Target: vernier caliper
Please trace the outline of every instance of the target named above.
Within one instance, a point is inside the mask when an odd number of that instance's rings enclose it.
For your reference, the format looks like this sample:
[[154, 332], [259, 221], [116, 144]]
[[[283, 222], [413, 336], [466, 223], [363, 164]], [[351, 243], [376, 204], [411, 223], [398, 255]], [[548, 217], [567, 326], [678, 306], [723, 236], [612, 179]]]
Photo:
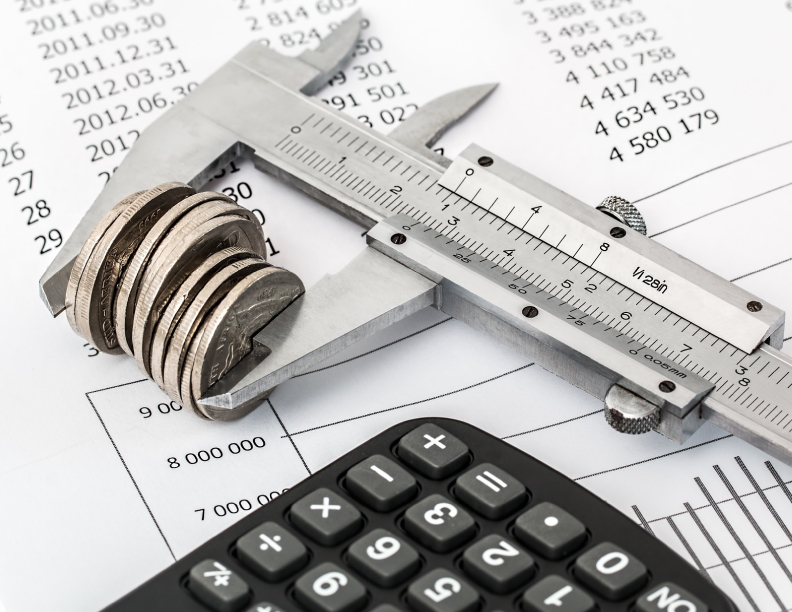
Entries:
[[792, 360], [781, 352], [784, 312], [646, 237], [642, 219], [635, 209], [619, 198], [609, 198], [598, 211], [474, 144], [452, 162], [428, 148], [440, 134], [488, 95], [495, 86], [471, 87], [429, 102], [385, 137], [312, 97], [351, 55], [359, 33], [357, 14], [328, 36], [317, 49], [291, 59], [253, 42], [146, 129], [40, 281], [41, 294], [54, 316], [63, 310], [66, 284], [76, 255], [96, 224], [111, 207], [131, 193], [171, 180], [198, 186], [239, 155], [250, 155], [256, 167], [309, 194], [336, 211], [368, 228], [368, 247], [338, 274], [324, 277], [253, 337], [251, 353], [216, 383], [198, 403], [213, 411], [244, 411], [275, 386], [351, 344], [429, 305], [483, 332], [605, 402], [605, 417], [614, 428], [632, 434], [653, 429], [681, 444], [707, 419], [792, 465]]

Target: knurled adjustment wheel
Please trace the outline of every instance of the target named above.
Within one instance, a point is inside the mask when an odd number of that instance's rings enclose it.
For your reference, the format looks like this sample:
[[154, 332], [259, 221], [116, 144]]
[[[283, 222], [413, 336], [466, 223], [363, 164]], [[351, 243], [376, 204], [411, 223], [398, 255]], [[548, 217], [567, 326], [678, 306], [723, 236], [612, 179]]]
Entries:
[[622, 223], [645, 236], [647, 233], [646, 223], [641, 214], [636, 207], [626, 200], [618, 196], [607, 196], [596, 209]]

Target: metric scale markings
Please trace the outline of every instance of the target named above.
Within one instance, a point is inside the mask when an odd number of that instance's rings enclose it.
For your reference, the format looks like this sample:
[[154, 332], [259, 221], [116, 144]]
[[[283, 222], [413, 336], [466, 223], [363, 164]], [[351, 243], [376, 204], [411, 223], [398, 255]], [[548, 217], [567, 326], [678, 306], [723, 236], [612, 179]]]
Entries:
[[[585, 246], [579, 243], [571, 255], [558, 248], [568, 238], [564, 236], [554, 245], [544, 239], [550, 227], [546, 223], [536, 235], [523, 229], [543, 214], [538, 205], [519, 226], [441, 185], [442, 173], [392, 146], [343, 117], [322, 116], [314, 111], [297, 124], [275, 145], [276, 154], [288, 162], [302, 165], [319, 181], [333, 185], [347, 199], [351, 199], [385, 216], [403, 214], [456, 243], [458, 261], [476, 256], [496, 267], [501, 276], [510, 275], [506, 286], [520, 295], [543, 294], [570, 307], [566, 319], [579, 327], [602, 325], [652, 352], [641, 352], [668, 373], [669, 380], [699, 376], [714, 387], [703, 403], [717, 412], [733, 410], [774, 430], [786, 439], [792, 439], [792, 414], [783, 407], [787, 401], [782, 394], [792, 388], [792, 365], [782, 353], [765, 345], [749, 354], [656, 302], [591, 267], [598, 261], [595, 254], [588, 264], [575, 257]], [[596, 245], [600, 253], [606, 252], [617, 239]], [[461, 226], [473, 222], [473, 227], [464, 231]], [[395, 177], [392, 183], [384, 183], [389, 176]]]

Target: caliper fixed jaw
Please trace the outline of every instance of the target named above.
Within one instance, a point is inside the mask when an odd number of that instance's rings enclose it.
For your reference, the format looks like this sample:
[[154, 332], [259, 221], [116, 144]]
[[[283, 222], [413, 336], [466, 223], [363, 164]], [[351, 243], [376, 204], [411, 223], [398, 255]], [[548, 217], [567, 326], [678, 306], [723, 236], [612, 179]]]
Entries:
[[361, 340], [420, 310], [437, 303], [437, 282], [402, 265], [372, 248], [368, 247], [339, 272], [322, 278], [253, 337], [253, 351], [214, 384], [198, 402], [211, 416], [222, 419], [222, 413], [241, 414], [250, 406], [259, 402], [278, 384], [305, 372], [348, 346]]
[[[229, 129], [216, 119], [222, 113], [207, 112], [206, 108], [195, 109], [190, 101], [208, 88], [217, 87], [214, 77], [233, 65], [248, 64], [248, 70], [263, 70], [262, 75], [287, 89], [311, 95], [327, 83], [352, 54], [359, 36], [361, 13], [357, 11], [324, 39], [317, 49], [308, 51], [295, 58], [285, 57], [255, 42], [248, 45], [191, 94], [170, 108], [144, 131], [58, 253], [39, 281], [40, 296], [54, 317], [65, 309], [66, 289], [75, 259], [92, 230], [112, 207], [131, 193], [148, 189], [165, 182], [176, 181], [185, 183], [197, 189], [203, 185], [220, 169], [238, 157], [252, 152], [244, 133]], [[227, 106], [236, 104], [234, 92], [220, 92], [216, 95]]]

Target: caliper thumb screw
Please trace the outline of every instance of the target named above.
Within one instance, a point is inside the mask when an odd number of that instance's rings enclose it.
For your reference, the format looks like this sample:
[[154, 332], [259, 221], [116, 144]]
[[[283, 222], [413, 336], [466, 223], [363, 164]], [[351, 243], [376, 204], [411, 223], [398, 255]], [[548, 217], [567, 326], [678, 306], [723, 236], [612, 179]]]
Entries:
[[[648, 234], [647, 233], [646, 223], [641, 214], [636, 207], [623, 198], [616, 196], [607, 196], [597, 208], [600, 211], [621, 223], [644, 235]], [[622, 237], [614, 235], [612, 230], [613, 237]]]

